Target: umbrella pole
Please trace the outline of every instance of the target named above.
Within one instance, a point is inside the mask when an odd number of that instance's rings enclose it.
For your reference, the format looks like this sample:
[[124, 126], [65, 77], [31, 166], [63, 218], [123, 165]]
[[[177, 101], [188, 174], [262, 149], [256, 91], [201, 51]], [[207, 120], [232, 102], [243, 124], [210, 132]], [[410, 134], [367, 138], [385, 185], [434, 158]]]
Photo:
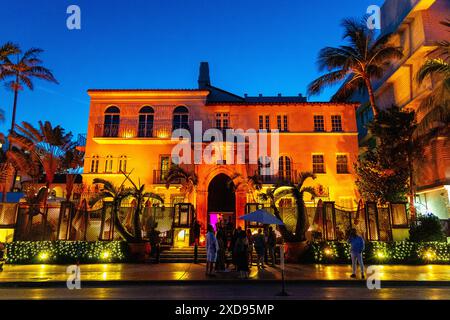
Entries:
[[280, 263], [282, 279], [281, 281], [282, 283], [282, 291], [275, 296], [277, 296], [286, 297], [290, 295], [286, 292], [285, 279], [285, 272], [284, 253], [284, 242], [283, 242], [280, 248]]

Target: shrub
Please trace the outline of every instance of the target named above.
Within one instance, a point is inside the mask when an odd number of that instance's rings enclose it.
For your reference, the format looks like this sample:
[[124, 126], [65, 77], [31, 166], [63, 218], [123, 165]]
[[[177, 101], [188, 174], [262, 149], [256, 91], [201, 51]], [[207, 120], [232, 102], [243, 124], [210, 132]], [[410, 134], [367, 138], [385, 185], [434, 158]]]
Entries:
[[128, 247], [126, 242], [116, 241], [106, 242], [98, 241], [94, 242], [76, 241], [19, 241], [7, 244], [7, 263], [12, 264], [44, 264], [42, 263], [54, 264], [91, 263], [127, 262], [128, 257]]
[[443, 230], [442, 225], [438, 217], [431, 214], [427, 215], [423, 215], [418, 217], [417, 221], [411, 225], [410, 230], [410, 241], [417, 242], [446, 242], [446, 237]]

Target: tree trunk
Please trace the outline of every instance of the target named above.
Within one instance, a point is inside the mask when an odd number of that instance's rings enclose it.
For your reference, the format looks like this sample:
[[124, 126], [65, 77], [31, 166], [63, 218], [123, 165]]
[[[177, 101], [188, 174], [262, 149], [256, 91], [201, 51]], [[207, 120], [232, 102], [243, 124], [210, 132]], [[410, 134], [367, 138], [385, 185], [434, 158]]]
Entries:
[[305, 205], [303, 200], [303, 196], [295, 189], [296, 190], [292, 193], [296, 201], [297, 211], [297, 220], [295, 234], [296, 242], [306, 241], [305, 231], [306, 221]]
[[379, 111], [376, 105], [374, 93], [373, 88], [371, 82], [369, 78], [366, 78], [365, 81], [368, 92], [370, 103], [374, 117], [375, 117], [378, 115]]
[[11, 125], [11, 129], [10, 133], [14, 133], [16, 115], [17, 105], [19, 85], [18, 81], [18, 76], [17, 74], [14, 89], [14, 96], [13, 109]]
[[416, 210], [414, 200], [415, 202], [415, 192], [414, 171], [414, 165], [412, 156], [412, 152], [413, 146], [410, 145], [410, 151], [408, 157], [409, 176], [410, 188], [410, 216], [411, 220], [415, 220], [416, 218]]
[[134, 232], [135, 240], [139, 242], [142, 240], [142, 235], [140, 219], [141, 204], [141, 200], [139, 198], [136, 208], [134, 216]]
[[[294, 235], [290, 232], [287, 229], [285, 225], [280, 225], [279, 228], [280, 233], [281, 233], [283, 238], [285, 242], [290, 242], [294, 239]], [[282, 221], [280, 213], [278, 209], [275, 204], [271, 204], [271, 207], [274, 212], [274, 214], [278, 219]]]
[[128, 242], [132, 242], [134, 241], [134, 237], [125, 229], [120, 221], [119, 216], [118, 218], [119, 206], [116, 204], [115, 203], [112, 209], [113, 211], [114, 218], [113, 218], [115, 226], [117, 229], [120, 235]]

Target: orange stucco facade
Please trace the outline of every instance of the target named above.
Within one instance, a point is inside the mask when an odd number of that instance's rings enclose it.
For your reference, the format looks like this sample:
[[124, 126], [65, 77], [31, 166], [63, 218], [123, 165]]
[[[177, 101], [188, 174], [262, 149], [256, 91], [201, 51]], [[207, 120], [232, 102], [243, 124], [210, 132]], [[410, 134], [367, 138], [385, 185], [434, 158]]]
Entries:
[[[209, 85], [209, 79], [203, 85], [199, 79], [199, 89], [189, 90], [88, 90], [91, 99], [83, 180], [90, 187], [94, 178], [99, 177], [120, 184], [125, 180], [120, 170], [127, 171], [132, 179], [146, 185], [146, 189], [162, 196], [167, 207], [181, 201], [190, 202], [195, 206], [197, 216], [204, 226], [208, 221], [208, 197], [211, 181], [221, 173], [231, 178], [240, 173], [242, 179], [255, 174], [258, 166], [247, 164], [198, 164], [187, 167], [199, 177], [194, 193], [185, 198], [180, 185], [165, 186], [164, 173], [168, 170], [167, 161], [178, 142], [171, 139], [172, 130], [178, 125], [193, 131], [195, 121], [201, 121], [203, 130], [220, 127], [239, 129], [281, 129], [279, 136], [279, 156], [288, 158], [289, 166], [285, 164], [281, 170], [293, 179], [302, 171], [313, 171], [313, 155], [322, 155], [324, 171], [320, 173], [320, 162], [316, 181], [309, 184], [323, 186], [326, 190], [325, 199], [343, 207], [354, 207], [357, 196], [352, 165], [358, 156], [358, 139], [354, 104], [310, 103], [299, 97], [240, 97]], [[240, 216], [244, 214], [246, 204], [254, 201], [248, 190], [236, 182], [235, 201], [235, 217], [238, 225]], [[341, 161], [338, 171], [337, 158]], [[322, 119], [324, 123], [318, 123], [317, 119]], [[271, 186], [269, 179], [265, 187]], [[232, 143], [227, 147], [237, 147]], [[206, 147], [208, 143], [203, 143], [202, 148]]]

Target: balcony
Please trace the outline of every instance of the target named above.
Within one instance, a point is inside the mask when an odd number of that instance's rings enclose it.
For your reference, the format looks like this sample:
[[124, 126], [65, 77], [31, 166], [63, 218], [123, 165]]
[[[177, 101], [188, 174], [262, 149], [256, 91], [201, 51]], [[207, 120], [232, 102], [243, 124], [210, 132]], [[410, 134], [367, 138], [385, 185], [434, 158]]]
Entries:
[[152, 123], [145, 123], [143, 124], [136, 121], [134, 122], [122, 122], [119, 124], [96, 124], [94, 128], [94, 139], [99, 142], [104, 141], [108, 143], [113, 143], [125, 140], [128, 142], [137, 141], [141, 142], [146, 141], [166, 140], [171, 138], [173, 126], [172, 121], [160, 121]]
[[[153, 170], [153, 184], [166, 184], [168, 175], [169, 175], [170, 170]], [[190, 165], [184, 164], [179, 166], [186, 172], [190, 174], [191, 173], [195, 172], [195, 165]], [[171, 182], [173, 184], [180, 184], [184, 181], [180, 178], [181, 179], [176, 179]]]

